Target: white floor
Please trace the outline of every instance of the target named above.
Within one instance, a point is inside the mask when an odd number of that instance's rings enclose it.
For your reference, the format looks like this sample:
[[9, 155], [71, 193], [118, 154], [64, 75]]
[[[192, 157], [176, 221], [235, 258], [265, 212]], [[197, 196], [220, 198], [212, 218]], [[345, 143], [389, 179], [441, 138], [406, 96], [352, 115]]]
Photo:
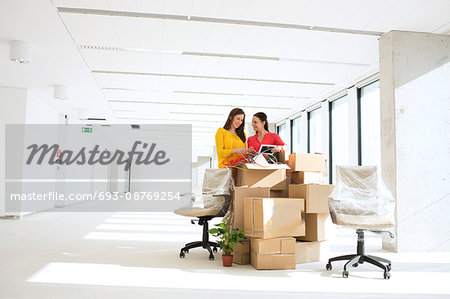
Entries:
[[202, 249], [191, 250], [184, 260], [179, 258], [179, 250], [185, 243], [201, 239], [201, 226], [191, 225], [188, 218], [166, 213], [60, 213], [51, 212], [26, 216], [22, 220], [0, 219], [0, 298], [210, 298], [242, 298], [254, 295], [260, 298], [297, 298], [303, 295], [310, 298], [450, 298], [450, 253], [390, 253], [379, 249], [381, 242], [379, 235], [371, 233], [366, 234], [366, 247], [368, 252], [391, 259], [393, 263], [392, 278], [384, 281], [382, 271], [366, 264], [350, 269], [350, 277], [345, 279], [341, 277], [343, 262], [334, 264], [332, 272], [325, 270], [326, 258], [345, 253], [353, 253], [356, 249], [356, 234], [350, 230], [337, 229], [335, 236], [329, 240], [330, 253], [319, 262], [297, 265], [296, 270], [259, 271], [248, 265], [235, 265], [231, 268], [222, 268], [220, 254], [216, 253], [216, 261], [209, 261], [207, 252]]

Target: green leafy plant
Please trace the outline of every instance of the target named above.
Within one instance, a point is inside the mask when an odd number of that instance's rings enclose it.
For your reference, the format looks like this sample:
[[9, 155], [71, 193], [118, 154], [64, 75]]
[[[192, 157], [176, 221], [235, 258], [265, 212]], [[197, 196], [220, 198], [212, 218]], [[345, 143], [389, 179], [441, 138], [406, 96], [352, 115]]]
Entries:
[[244, 232], [236, 228], [231, 228], [230, 224], [228, 219], [224, 218], [221, 223], [215, 225], [216, 227], [209, 230], [208, 232], [213, 236], [218, 238], [217, 242], [222, 251], [222, 255], [229, 256], [234, 252], [234, 248], [237, 243], [241, 243], [245, 239]]

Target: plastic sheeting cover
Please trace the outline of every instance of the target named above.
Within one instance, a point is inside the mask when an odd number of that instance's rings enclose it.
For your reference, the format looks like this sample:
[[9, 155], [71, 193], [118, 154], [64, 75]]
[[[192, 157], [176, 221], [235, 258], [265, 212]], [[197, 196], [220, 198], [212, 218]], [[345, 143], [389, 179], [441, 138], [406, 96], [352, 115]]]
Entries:
[[[195, 194], [190, 194], [185, 196], [191, 196], [191, 205], [175, 211], [175, 213], [190, 216], [196, 216], [192, 213], [200, 213], [199, 209], [207, 210], [208, 215], [224, 216], [231, 200], [231, 192], [234, 188], [234, 183], [232, 177], [232, 171], [228, 168], [223, 169], [206, 169], [205, 171], [202, 192], [202, 196], [195, 196]], [[191, 209], [191, 211], [187, 210]]]
[[203, 195], [221, 195], [225, 194], [230, 195], [231, 191], [234, 190], [234, 184], [232, 176], [232, 170], [229, 168], [224, 168], [222, 169], [206, 169], [204, 175], [203, 185], [202, 192]]
[[[333, 223], [346, 226], [367, 228], [371, 226], [375, 227], [386, 227], [393, 226], [394, 222], [393, 215], [394, 213], [395, 201], [392, 195], [383, 182], [381, 176], [377, 171], [377, 166], [336, 166], [336, 185], [333, 191], [329, 196], [329, 203], [330, 213]], [[351, 223], [345, 223], [344, 219], [352, 219]]]

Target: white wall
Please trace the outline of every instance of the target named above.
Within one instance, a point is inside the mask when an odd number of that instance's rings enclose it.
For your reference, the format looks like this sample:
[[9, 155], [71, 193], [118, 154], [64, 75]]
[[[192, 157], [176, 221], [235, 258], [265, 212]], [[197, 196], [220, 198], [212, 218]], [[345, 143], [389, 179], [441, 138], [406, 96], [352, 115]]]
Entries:
[[[20, 88], [0, 87], [0, 156], [0, 166], [0, 216], [4, 216], [6, 214], [4, 205], [5, 201], [5, 172], [5, 124], [55, 124], [59, 122], [60, 115], [43, 100], [30, 90]], [[8, 213], [8, 215], [19, 215], [16, 213]]]
[[59, 113], [55, 110], [42, 99], [34, 92], [31, 90], [27, 90], [26, 113], [26, 118], [25, 120], [26, 124], [56, 124], [60, 123], [60, 117]]
[[449, 184], [450, 174], [450, 36], [408, 32], [391, 31], [380, 38], [380, 66], [381, 118], [382, 144], [381, 153], [383, 177], [397, 200], [397, 238], [395, 243], [382, 245], [399, 251], [450, 251], [450, 192]]
[[0, 87], [0, 217], [5, 215], [5, 140], [5, 124], [16, 124], [25, 123], [25, 117], [27, 93], [27, 89], [3, 87]]

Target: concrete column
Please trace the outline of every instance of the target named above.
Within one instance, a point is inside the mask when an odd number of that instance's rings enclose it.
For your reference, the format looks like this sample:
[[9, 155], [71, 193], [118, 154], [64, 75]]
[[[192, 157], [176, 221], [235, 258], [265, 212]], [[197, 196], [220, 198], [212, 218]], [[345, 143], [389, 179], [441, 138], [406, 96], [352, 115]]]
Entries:
[[382, 177], [396, 199], [396, 239], [383, 238], [383, 248], [398, 251], [450, 251], [450, 218], [448, 214], [450, 207], [450, 191], [449, 187], [450, 173], [450, 60], [450, 36], [411, 32], [391, 31], [380, 37], [380, 77], [381, 117], [381, 153]]

